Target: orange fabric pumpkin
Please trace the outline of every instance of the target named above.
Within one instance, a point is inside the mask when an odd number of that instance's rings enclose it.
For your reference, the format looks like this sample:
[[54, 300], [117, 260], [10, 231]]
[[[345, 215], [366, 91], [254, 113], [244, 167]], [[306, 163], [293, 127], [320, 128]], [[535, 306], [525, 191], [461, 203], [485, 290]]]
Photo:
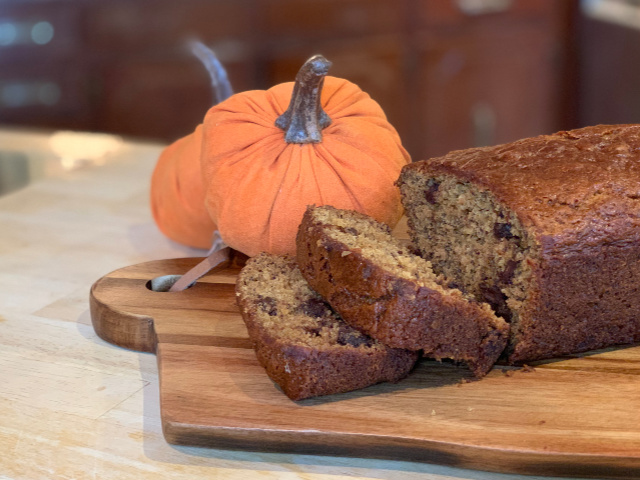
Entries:
[[[250, 91], [237, 94], [210, 109], [202, 125], [191, 135], [171, 146], [163, 153], [152, 179], [152, 201], [154, 216], [161, 230], [176, 241], [198, 247], [207, 247], [217, 226], [224, 242], [251, 257], [262, 251], [281, 254], [294, 252], [297, 229], [307, 206], [328, 204], [336, 207], [361, 211], [393, 227], [402, 215], [399, 193], [394, 184], [402, 167], [410, 161], [396, 131], [388, 122], [380, 106], [357, 86], [346, 80], [325, 76], [329, 63], [322, 59], [327, 64], [323, 73], [315, 66], [307, 67], [305, 81], [302, 69], [295, 82], [278, 85], [266, 91]], [[300, 143], [288, 143], [286, 134], [275, 122], [286, 110], [293, 115], [292, 124], [302, 122], [303, 137], [308, 133], [307, 127], [315, 122], [321, 135]], [[308, 109], [316, 103], [319, 110], [314, 113]], [[308, 96], [300, 101], [300, 91]]]
[[207, 249], [211, 246], [215, 226], [205, 206], [205, 192], [200, 165], [203, 135], [203, 128], [200, 124], [193, 133], [175, 142], [163, 151], [153, 173], [151, 183], [151, 203], [153, 217], [160, 230], [174, 241], [193, 247]]

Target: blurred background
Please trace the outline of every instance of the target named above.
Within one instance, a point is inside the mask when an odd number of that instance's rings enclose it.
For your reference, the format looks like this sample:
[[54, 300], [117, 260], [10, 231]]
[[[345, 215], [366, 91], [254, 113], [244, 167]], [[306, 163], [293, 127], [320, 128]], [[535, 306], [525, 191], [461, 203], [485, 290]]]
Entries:
[[0, 0], [0, 125], [93, 131], [168, 142], [191, 132], [214, 102], [207, 71], [186, 45], [194, 38], [213, 48], [228, 71], [234, 90], [263, 89], [293, 78], [306, 58], [320, 52], [334, 63], [330, 73], [356, 82], [381, 104], [415, 160], [442, 154], [454, 149], [501, 143], [524, 137], [598, 123], [640, 122], [640, 79], [639, 54], [640, 2], [629, 0], [183, 0]]

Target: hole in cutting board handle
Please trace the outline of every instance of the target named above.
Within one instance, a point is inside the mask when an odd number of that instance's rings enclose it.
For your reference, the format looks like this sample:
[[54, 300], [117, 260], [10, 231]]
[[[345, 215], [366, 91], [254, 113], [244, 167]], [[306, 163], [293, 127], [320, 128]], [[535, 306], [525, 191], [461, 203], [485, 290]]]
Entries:
[[[146, 288], [155, 292], [168, 292], [171, 287], [183, 276], [181, 275], [163, 275], [150, 280], [145, 284]], [[190, 288], [197, 282], [193, 282], [186, 288]]]
[[167, 275], [154, 278], [146, 283], [146, 287], [151, 290], [157, 292], [175, 292], [185, 290], [196, 284], [197, 280], [208, 273], [223, 262], [228, 261], [232, 258], [232, 251], [230, 247], [224, 247], [220, 249], [213, 249], [208, 256], [203, 259], [183, 275]]

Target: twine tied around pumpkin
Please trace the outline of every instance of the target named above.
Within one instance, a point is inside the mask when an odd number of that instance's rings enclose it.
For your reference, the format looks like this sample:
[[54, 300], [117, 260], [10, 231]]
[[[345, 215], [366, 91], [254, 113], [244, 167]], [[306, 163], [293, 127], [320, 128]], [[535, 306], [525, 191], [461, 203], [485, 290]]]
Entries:
[[226, 245], [222, 239], [218, 230], [214, 232], [213, 244], [207, 256], [195, 266], [183, 275], [169, 288], [168, 292], [176, 292], [184, 290], [188, 288], [214, 268], [231, 258], [231, 248]]

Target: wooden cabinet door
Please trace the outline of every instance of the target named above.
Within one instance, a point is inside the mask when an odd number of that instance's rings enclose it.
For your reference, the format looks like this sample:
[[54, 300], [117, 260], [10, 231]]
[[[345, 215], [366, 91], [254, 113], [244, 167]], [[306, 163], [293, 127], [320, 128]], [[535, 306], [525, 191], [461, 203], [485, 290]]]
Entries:
[[516, 29], [507, 28], [497, 31], [483, 31], [476, 34], [469, 31], [437, 36], [426, 35], [422, 40], [418, 66], [418, 88], [415, 105], [420, 110], [414, 115], [422, 121], [421, 132], [414, 132], [415, 137], [420, 137], [420, 153], [426, 157], [441, 155], [451, 150], [501, 143], [548, 132], [554, 128], [555, 115], [554, 64], [552, 38], [536, 28], [521, 26]]

